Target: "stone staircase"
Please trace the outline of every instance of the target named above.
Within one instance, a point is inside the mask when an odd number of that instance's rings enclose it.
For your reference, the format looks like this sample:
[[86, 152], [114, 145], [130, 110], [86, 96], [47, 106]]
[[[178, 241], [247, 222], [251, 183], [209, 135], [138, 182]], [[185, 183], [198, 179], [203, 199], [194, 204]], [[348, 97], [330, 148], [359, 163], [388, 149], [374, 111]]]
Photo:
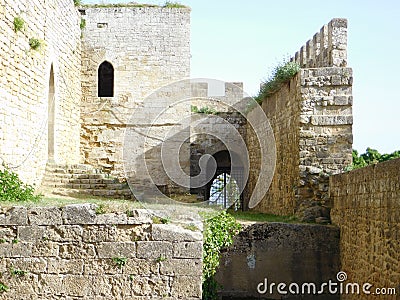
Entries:
[[63, 165], [51, 163], [47, 163], [45, 172], [39, 192], [47, 196], [53, 196], [57, 195], [61, 196], [80, 197], [84, 195], [116, 199], [133, 199], [133, 195], [126, 182], [120, 182], [117, 178], [113, 178], [106, 174], [105, 174], [89, 165], [80, 164], [70, 165]]

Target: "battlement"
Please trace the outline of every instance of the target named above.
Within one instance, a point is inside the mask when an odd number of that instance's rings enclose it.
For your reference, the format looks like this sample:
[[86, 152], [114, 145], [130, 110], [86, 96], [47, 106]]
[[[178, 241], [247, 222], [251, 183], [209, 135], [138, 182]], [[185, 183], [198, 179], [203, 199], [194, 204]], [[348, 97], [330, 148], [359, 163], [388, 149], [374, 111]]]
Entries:
[[308, 40], [290, 60], [300, 64], [301, 68], [337, 67], [347, 67], [347, 19], [335, 18], [323, 26], [320, 31], [315, 34], [312, 39]]

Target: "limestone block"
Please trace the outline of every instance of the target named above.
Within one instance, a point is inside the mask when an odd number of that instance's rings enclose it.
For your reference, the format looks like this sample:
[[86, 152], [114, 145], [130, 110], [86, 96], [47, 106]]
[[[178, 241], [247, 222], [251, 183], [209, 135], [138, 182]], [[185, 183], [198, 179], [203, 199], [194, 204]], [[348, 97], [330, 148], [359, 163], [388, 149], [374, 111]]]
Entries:
[[45, 235], [49, 240], [61, 242], [77, 241], [81, 241], [82, 239], [83, 234], [83, 230], [82, 226], [78, 225], [60, 225], [58, 226], [53, 228], [51, 227], [46, 230]]
[[109, 242], [116, 241], [117, 239], [117, 230], [116, 226], [112, 225], [102, 225], [98, 226], [85, 226], [83, 233], [83, 241], [91, 243], [96, 242]]
[[5, 225], [27, 225], [28, 223], [27, 212], [27, 208], [25, 207], [19, 206], [15, 206], [1, 214], [0, 215], [0, 224]]
[[198, 277], [190, 276], [178, 276], [173, 279], [171, 290], [172, 296], [177, 297], [183, 297], [186, 299], [190, 297], [201, 297], [202, 293], [202, 289], [201, 284], [198, 279]]
[[29, 224], [34, 225], [58, 225], [62, 224], [62, 220], [61, 211], [59, 208], [55, 207], [32, 207], [34, 208], [30, 208], [27, 212], [29, 223]]
[[178, 258], [202, 258], [203, 249], [202, 246], [202, 242], [180, 242], [178, 243], [174, 243], [173, 246], [173, 257]]
[[152, 224], [152, 236], [153, 240], [158, 241], [202, 241], [203, 237], [201, 232], [197, 231], [193, 231], [185, 229], [180, 226], [169, 224]]
[[55, 258], [51, 258], [47, 260], [47, 272], [50, 274], [83, 274], [83, 272], [84, 260], [80, 259], [71, 259], [71, 260]]
[[172, 243], [168, 242], [160, 241], [138, 241], [137, 244], [137, 258], [156, 259], [161, 257], [166, 258], [171, 258], [173, 254], [173, 250]]
[[201, 259], [168, 259], [160, 263], [160, 274], [164, 275], [177, 276], [183, 275], [194, 276], [202, 276], [202, 263]]
[[64, 222], [64, 224], [83, 224], [81, 223], [90, 224], [95, 224], [96, 214], [95, 212], [97, 205], [91, 204], [71, 204], [73, 205], [68, 205], [63, 208], [62, 211], [62, 215]]
[[136, 244], [133, 242], [105, 242], [98, 244], [96, 248], [97, 249], [98, 257], [101, 258], [106, 258], [121, 257], [132, 258], [136, 257]]

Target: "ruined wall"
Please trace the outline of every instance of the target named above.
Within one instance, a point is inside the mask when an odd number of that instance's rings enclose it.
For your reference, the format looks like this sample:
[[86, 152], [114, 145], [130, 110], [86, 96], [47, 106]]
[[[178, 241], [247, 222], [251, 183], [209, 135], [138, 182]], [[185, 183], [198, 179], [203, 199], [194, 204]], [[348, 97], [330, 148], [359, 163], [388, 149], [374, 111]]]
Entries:
[[[86, 27], [83, 34], [82, 69], [82, 121], [81, 142], [83, 162], [91, 165], [113, 175], [124, 177], [122, 159], [124, 134], [126, 128], [136, 128], [150, 127], [158, 112], [167, 107], [165, 102], [172, 101], [162, 99], [165, 95], [161, 95], [157, 98], [146, 98], [151, 92], [171, 82], [189, 77], [190, 73], [190, 8], [134, 7], [111, 7], [109, 8], [86, 8], [81, 10], [82, 16], [86, 21]], [[98, 97], [98, 67], [104, 61], [110, 62], [114, 68], [114, 97]], [[158, 124], [160, 137], [168, 128], [169, 124], [177, 122], [172, 115], [170, 119], [165, 119], [165, 126]], [[139, 109], [143, 110], [142, 120], [133, 120], [132, 116]], [[178, 111], [175, 118], [184, 113], [190, 114], [190, 104]], [[152, 149], [138, 149], [144, 152]], [[160, 180], [161, 185], [167, 183]], [[151, 147], [157, 147], [156, 143]]]
[[[80, 127], [79, 123], [80, 82], [80, 17], [71, 0], [21, 1], [1, 0], [0, 5], [0, 62], [0, 154], [0, 161], [5, 162], [14, 171], [18, 172], [23, 180], [33, 183], [40, 183], [44, 170], [45, 165], [48, 159], [54, 160], [60, 163], [75, 163], [79, 161], [79, 135]], [[15, 17], [20, 17], [26, 22], [22, 31], [15, 32], [13, 23]], [[30, 48], [29, 41], [32, 37], [41, 40], [42, 46], [38, 51]], [[50, 87], [51, 65], [54, 73], [54, 98]]]
[[[243, 83], [234, 83], [214, 81], [208, 82], [196, 82], [192, 83], [192, 94], [191, 105], [196, 106], [198, 109], [207, 108], [215, 113], [213, 114], [192, 112], [190, 127], [190, 173], [191, 177], [197, 176], [200, 172], [199, 159], [205, 154], [213, 155], [221, 151], [229, 151], [234, 153], [240, 149], [234, 149], [240, 145], [238, 138], [245, 140], [246, 128], [246, 118], [233, 108], [243, 99]], [[223, 84], [223, 88], [219, 94], [209, 88], [209, 84], [218, 84]], [[204, 195], [204, 188], [192, 188], [190, 192]]]
[[[282, 282], [287, 284], [296, 283], [300, 286], [304, 283], [313, 283], [319, 287], [321, 283], [336, 279], [336, 273], [340, 270], [339, 241], [339, 229], [332, 226], [274, 223], [265, 223], [249, 225], [234, 238], [234, 243], [222, 253], [219, 269], [216, 276], [217, 281], [223, 286], [221, 294], [224, 299], [300, 299], [297, 295], [284, 295], [277, 293], [276, 286], [273, 293], [269, 293], [268, 288], [266, 293], [259, 293], [256, 287], [267, 279], [268, 284], [275, 283], [276, 285]], [[339, 299], [339, 295], [329, 295], [326, 289], [322, 299]], [[319, 299], [310, 295], [302, 295], [301, 299]]]
[[172, 224], [154, 224], [151, 215], [144, 210], [134, 210], [124, 213], [96, 214], [96, 205], [82, 204], [80, 205], [68, 205], [62, 208], [52, 207], [39, 207], [27, 208], [23, 207], [3, 208], [0, 214], [0, 257], [1, 283], [8, 287], [7, 291], [0, 294], [0, 299], [162, 299], [201, 299], [202, 265], [202, 232], [194, 232]]
[[[285, 215], [290, 215], [296, 213], [303, 219], [314, 222], [319, 217], [326, 218], [330, 215], [327, 209], [320, 206], [330, 207], [328, 192], [328, 178], [330, 174], [338, 173], [351, 163], [352, 139], [352, 69], [346, 67], [347, 23], [346, 19], [333, 19], [329, 24], [324, 26], [313, 38], [313, 45], [310, 40], [300, 53], [295, 56], [302, 68], [291, 81], [283, 85], [276, 93], [263, 100], [262, 107], [270, 121], [274, 132], [277, 150], [277, 161], [275, 174], [270, 189], [256, 209], [263, 212]], [[261, 158], [257, 149], [254, 134], [249, 128], [247, 142], [251, 159], [250, 180], [248, 184], [249, 194], [254, 187], [258, 176], [257, 168]]]
[[[332, 221], [340, 227], [341, 237], [340, 241], [342, 270], [346, 272], [348, 277], [347, 282], [355, 282], [361, 284], [368, 282], [374, 286], [369, 290], [373, 293], [375, 288], [396, 288], [399, 295], [400, 271], [399, 267], [400, 257], [399, 232], [400, 227], [400, 159], [396, 159], [330, 177], [330, 194], [333, 200]], [[368, 295], [368, 299], [399, 299], [395, 296]], [[359, 295], [343, 295], [341, 299], [361, 299]]]

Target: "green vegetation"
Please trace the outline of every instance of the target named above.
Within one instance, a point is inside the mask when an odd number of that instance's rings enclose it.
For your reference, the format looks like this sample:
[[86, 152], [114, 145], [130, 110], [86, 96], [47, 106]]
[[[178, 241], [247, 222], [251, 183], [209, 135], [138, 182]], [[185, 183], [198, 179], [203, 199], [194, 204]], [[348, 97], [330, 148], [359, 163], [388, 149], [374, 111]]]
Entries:
[[34, 50], [39, 50], [42, 45], [42, 43], [39, 39], [35, 38], [30, 38], [29, 41], [30, 48]]
[[167, 224], [171, 222], [170, 218], [166, 217], [168, 218], [157, 217], [159, 216], [155, 216], [153, 217], [152, 218], [152, 222], [155, 224]]
[[104, 204], [100, 204], [96, 207], [95, 211], [96, 215], [105, 214], [107, 212], [106, 207], [106, 205]]
[[14, 27], [14, 31], [16, 32], [21, 31], [23, 30], [25, 23], [24, 19], [23, 19], [20, 17], [15, 17], [13, 23]]
[[187, 224], [189, 225], [185, 225], [184, 228], [188, 230], [194, 231], [198, 231], [200, 229], [194, 224]]
[[353, 161], [352, 165], [347, 168], [346, 171], [350, 171], [351, 170], [360, 168], [373, 164], [397, 158], [400, 158], [400, 151], [394, 151], [393, 153], [389, 154], [381, 154], [376, 150], [368, 147], [365, 153], [360, 155], [359, 156], [358, 151], [353, 149], [352, 155], [353, 157]]
[[16, 276], [17, 276], [21, 277], [26, 275], [27, 273], [28, 272], [18, 269], [11, 268], [10, 271], [11, 275]]
[[154, 7], [175, 8], [188, 8], [188, 7], [178, 2], [174, 2], [168, 1], [162, 6], [154, 4], [137, 3], [133, 2], [129, 3], [109, 3], [89, 4], [82, 4], [80, 0], [74, 0], [75, 5], [77, 6], [81, 5], [85, 7], [103, 8], [122, 7], [136, 7], [140, 8], [149, 7]]
[[13, 239], [12, 242], [14, 244], [18, 244], [19, 240], [17, 239]]
[[219, 265], [221, 249], [230, 246], [233, 242], [233, 237], [241, 230], [241, 225], [228, 213], [224, 212], [209, 219], [210, 215], [203, 215], [205, 228], [204, 227], [203, 258], [203, 299], [209, 300], [218, 299], [217, 294], [217, 290], [219, 286], [214, 277], [215, 274]]
[[17, 174], [11, 171], [5, 166], [3, 164], [3, 169], [0, 168], [0, 201], [24, 202], [25, 201], [38, 201], [41, 197], [41, 195], [35, 195], [35, 192], [33, 186], [26, 184], [22, 182]]
[[283, 84], [289, 81], [297, 74], [300, 69], [300, 65], [298, 63], [284, 60], [283, 63], [278, 64], [274, 69], [271, 74], [268, 80], [263, 83], [258, 95], [254, 98], [260, 105], [264, 99], [269, 96], [276, 92]]
[[112, 261], [115, 263], [117, 267], [121, 269], [122, 267], [126, 265], [127, 261], [127, 258], [123, 257], [114, 257], [113, 256]]
[[239, 221], [265, 222], [271, 222], [292, 223], [299, 223], [295, 216], [282, 216], [270, 214], [266, 214], [257, 212], [249, 211], [235, 211], [231, 210], [233, 211], [229, 211], [234, 218]]
[[86, 20], [82, 18], [81, 17], [80, 24], [80, 29], [82, 30], [86, 28]]
[[207, 106], [199, 108], [196, 106], [192, 105], [191, 108], [191, 112], [195, 113], [208, 114], [217, 115], [220, 113], [215, 110], [215, 109], [207, 107]]
[[2, 282], [0, 282], [0, 293], [3, 293], [8, 291], [9, 287]]
[[167, 258], [162, 255], [160, 255], [156, 260], [156, 262], [162, 262], [167, 260]]
[[81, 6], [82, 5], [82, 1], [80, 0], [73, 0], [75, 6]]
[[164, 7], [169, 8], [186, 8], [188, 7], [178, 2], [174, 2], [166, 1], [166, 4], [165, 2]]

